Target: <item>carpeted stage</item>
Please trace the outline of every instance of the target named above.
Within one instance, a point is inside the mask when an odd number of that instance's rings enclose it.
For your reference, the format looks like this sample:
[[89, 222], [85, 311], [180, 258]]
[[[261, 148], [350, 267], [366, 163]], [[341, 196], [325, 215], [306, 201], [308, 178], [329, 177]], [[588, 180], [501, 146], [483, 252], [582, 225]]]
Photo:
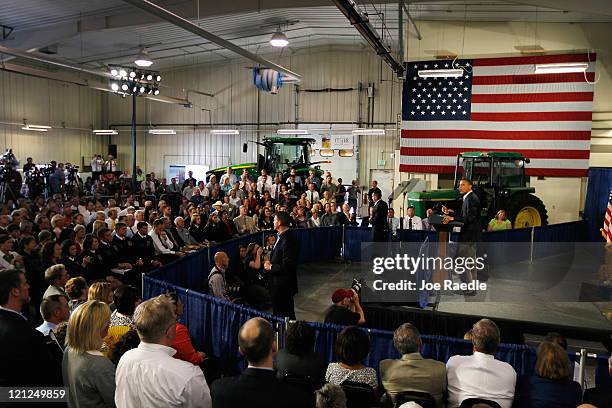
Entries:
[[[607, 303], [581, 302], [551, 302], [545, 294], [535, 294], [524, 301], [489, 301], [490, 293], [507, 293], [503, 300], [512, 300], [512, 290], [521, 290], [521, 279], [505, 279], [498, 277], [490, 277], [487, 282], [489, 286], [489, 294], [470, 297], [449, 294], [441, 296], [439, 304], [435, 311], [430, 307], [423, 309], [413, 306], [366, 304], [364, 308], [368, 327], [389, 330], [393, 330], [402, 322], [412, 322], [425, 334], [461, 337], [481, 317], [493, 318], [500, 327], [503, 342], [512, 343], [523, 343], [527, 337], [544, 335], [551, 331], [557, 331], [569, 338], [587, 342], [593, 342], [609, 346], [612, 325], [602, 314], [602, 309], [611, 305]], [[331, 293], [337, 288], [350, 286], [352, 279], [363, 277], [359, 263], [322, 262], [300, 265], [298, 275], [300, 292], [295, 299], [297, 319], [322, 322], [326, 308], [331, 304]]]

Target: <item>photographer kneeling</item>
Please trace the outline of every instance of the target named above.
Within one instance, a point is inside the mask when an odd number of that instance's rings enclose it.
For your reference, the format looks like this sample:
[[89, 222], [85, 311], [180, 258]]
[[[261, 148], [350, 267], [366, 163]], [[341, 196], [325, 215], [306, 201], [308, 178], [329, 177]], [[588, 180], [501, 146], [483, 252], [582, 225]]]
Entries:
[[325, 316], [324, 322], [329, 323], [348, 326], [355, 325], [360, 325], [365, 323], [364, 313], [359, 301], [359, 295], [352, 289], [337, 289], [332, 295], [332, 301], [334, 304], [327, 309]]

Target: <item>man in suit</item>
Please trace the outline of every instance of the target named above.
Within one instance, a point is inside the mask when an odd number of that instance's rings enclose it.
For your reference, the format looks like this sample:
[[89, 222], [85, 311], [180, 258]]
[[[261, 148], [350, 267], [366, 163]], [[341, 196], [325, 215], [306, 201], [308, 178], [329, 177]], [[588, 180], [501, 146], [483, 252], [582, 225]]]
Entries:
[[59, 385], [61, 381], [60, 366], [53, 366], [53, 360], [43, 335], [29, 324], [25, 316], [21, 314], [22, 308], [29, 300], [29, 286], [23, 272], [15, 269], [0, 271], [0, 358], [3, 368], [0, 372], [0, 386], [44, 386]]
[[211, 384], [212, 408], [240, 407], [263, 408], [271, 407], [282, 408], [306, 407], [314, 406], [313, 396], [300, 389], [277, 380], [276, 372], [273, 368], [273, 357], [277, 350], [277, 346], [274, 340], [274, 331], [270, 323], [262, 318], [258, 317], [249, 320], [241, 327], [238, 337], [239, 351], [248, 360], [248, 367], [240, 376], [221, 378]]
[[431, 359], [424, 359], [420, 353], [422, 342], [418, 329], [410, 323], [405, 323], [396, 329], [393, 339], [394, 345], [402, 356], [399, 360], [388, 359], [380, 361], [380, 373], [383, 386], [395, 404], [395, 396], [401, 392], [408, 391], [424, 392], [429, 394], [436, 400], [436, 407], [440, 408], [444, 407], [444, 393], [446, 389], [446, 368], [444, 363]]
[[381, 199], [381, 195], [380, 190], [372, 192], [373, 203], [372, 208], [372, 213], [369, 221], [372, 227], [372, 242], [386, 242], [388, 237], [388, 230], [389, 226], [387, 221], [388, 209], [387, 203]]
[[[454, 221], [463, 223], [459, 237], [459, 246], [457, 256], [474, 259], [476, 256], [476, 242], [481, 241], [481, 227], [480, 223], [481, 209], [480, 201], [478, 197], [472, 190], [472, 182], [467, 179], [461, 179], [459, 186], [460, 193], [463, 194], [463, 201], [460, 215], [455, 215], [451, 216], [450, 214], [454, 214], [453, 210], [443, 206], [443, 211], [444, 215], [443, 223]], [[460, 275], [462, 281], [469, 282], [477, 278], [475, 268], [467, 269], [465, 273]]]
[[278, 212], [274, 219], [274, 228], [278, 232], [276, 242], [274, 246], [269, 261], [264, 262], [264, 269], [270, 272], [270, 292], [274, 315], [289, 317], [295, 321], [294, 300], [294, 295], [298, 293], [297, 276], [297, 267], [298, 245], [289, 229], [291, 222], [291, 218], [287, 212]]

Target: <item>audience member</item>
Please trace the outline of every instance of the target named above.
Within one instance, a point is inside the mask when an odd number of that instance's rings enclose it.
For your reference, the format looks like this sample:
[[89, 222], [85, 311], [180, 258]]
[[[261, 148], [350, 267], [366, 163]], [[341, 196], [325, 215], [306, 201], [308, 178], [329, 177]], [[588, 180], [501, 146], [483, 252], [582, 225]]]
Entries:
[[70, 277], [66, 269], [63, 264], [59, 264], [48, 267], [44, 274], [46, 283], [49, 285], [44, 294], [43, 295], [43, 299], [53, 295], [60, 295], [68, 297], [66, 293], [64, 288], [67, 282]]
[[296, 377], [303, 380], [312, 386], [314, 390], [320, 387], [325, 381], [326, 364], [321, 356], [314, 351], [315, 333], [314, 329], [305, 322], [301, 321], [289, 322], [286, 333], [285, 348], [280, 350], [276, 356], [275, 367], [277, 371], [277, 375], [280, 380], [286, 377]]
[[112, 313], [110, 317], [110, 322], [107, 336], [103, 339], [109, 351], [118, 340], [127, 332], [132, 328], [134, 311], [141, 301], [140, 293], [134, 286], [124, 285], [115, 290], [113, 297], [113, 302], [116, 308]]
[[404, 219], [404, 223], [403, 228], [409, 230], [422, 230], [426, 229], [423, 223], [423, 221], [420, 216], [415, 215], [415, 210], [414, 206], [409, 206], [406, 211], [406, 215]]
[[521, 407], [532, 408], [545, 408], [549, 407], [574, 408], [582, 402], [582, 390], [579, 384], [571, 379], [572, 372], [569, 359], [566, 351], [556, 343], [544, 341], [538, 346], [535, 374], [529, 378], [522, 379], [517, 387], [516, 404]]
[[213, 382], [211, 391], [213, 407], [223, 408], [230, 407], [240, 407], [265, 408], [269, 407], [282, 408], [295, 408], [312, 406], [312, 398], [305, 392], [297, 388], [279, 381], [273, 368], [273, 357], [276, 352], [276, 343], [274, 339], [274, 331], [269, 322], [262, 318], [254, 318], [247, 321], [241, 328], [238, 335], [239, 351], [248, 360], [248, 366], [240, 376], [222, 378]]
[[225, 252], [217, 252], [214, 256], [214, 262], [215, 264], [208, 275], [208, 292], [213, 296], [219, 298], [227, 298], [226, 275], [226, 271], [229, 265], [229, 258]]
[[513, 401], [517, 376], [515, 370], [508, 363], [496, 360], [494, 356], [500, 340], [500, 333], [496, 324], [488, 319], [481, 319], [472, 327], [472, 341], [474, 354], [470, 356], [453, 356], [447, 361], [448, 407], [458, 407], [463, 400], [470, 398], [481, 398], [496, 402], [503, 408], [510, 408]]
[[117, 366], [121, 357], [129, 350], [136, 348], [140, 343], [140, 339], [136, 330], [132, 328], [126, 333], [117, 341], [113, 347], [110, 352], [110, 359], [116, 367]]
[[346, 408], [347, 406], [346, 396], [343, 389], [340, 386], [333, 384], [328, 383], [315, 392], [316, 398], [316, 408]]
[[[195, 365], [201, 365], [206, 357], [203, 352], [196, 351], [192, 344], [189, 332], [187, 327], [177, 321], [176, 326], [176, 335], [174, 343], [170, 346], [176, 350], [174, 357], [191, 363]], [[177, 293], [175, 292], [169, 292], [167, 295], [175, 308], [175, 313], [178, 318], [182, 317], [184, 312], [184, 307]]]
[[365, 316], [359, 300], [359, 295], [351, 289], [341, 289], [343, 288], [335, 290], [331, 298], [333, 304], [327, 310], [325, 314], [324, 321], [325, 323], [329, 323], [348, 326], [364, 324], [365, 322]]
[[134, 313], [133, 321], [141, 341], [137, 348], [125, 352], [117, 364], [115, 402], [118, 407], [145, 407], [156, 408], [181, 407], [206, 408], [211, 407], [210, 392], [202, 370], [190, 363], [172, 357], [177, 351], [171, 347], [176, 337], [176, 322], [174, 307], [167, 296], [162, 295], [139, 304]]
[[487, 227], [487, 231], [501, 231], [509, 229], [512, 229], [512, 225], [510, 221], [506, 219], [506, 214], [505, 210], [501, 209], [496, 213], [494, 218], [490, 220]]
[[389, 359], [380, 361], [380, 374], [383, 387], [394, 403], [396, 394], [407, 391], [415, 391], [429, 394], [435, 399], [437, 408], [445, 407], [444, 395], [446, 388], [446, 367], [444, 363], [430, 359], [424, 359], [420, 353], [422, 346], [422, 341], [418, 329], [410, 323], [404, 323], [395, 330], [393, 338], [394, 346], [401, 355], [401, 359], [395, 360]]
[[325, 378], [328, 383], [339, 385], [347, 381], [366, 384], [370, 386], [373, 390], [377, 390], [378, 382], [376, 371], [373, 368], [363, 365], [362, 361], [366, 358], [369, 353], [370, 343], [368, 336], [364, 330], [356, 326], [348, 326], [341, 331], [336, 341], [336, 347], [335, 351], [339, 361], [328, 365]]
[[88, 296], [89, 288], [86, 280], [82, 277], [76, 277], [68, 280], [65, 286], [65, 290], [70, 300], [69, 299], [68, 306], [71, 313], [80, 305], [84, 303], [88, 300]]
[[64, 384], [68, 389], [68, 407], [115, 407], [115, 366], [100, 351], [103, 341], [108, 329], [110, 314], [110, 309], [105, 303], [94, 300], [90, 300], [78, 307], [70, 317], [66, 337], [66, 347], [62, 364]]
[[43, 299], [40, 306], [40, 312], [44, 322], [39, 326], [36, 329], [46, 336], [60, 323], [64, 321], [67, 321], [70, 316], [70, 311], [67, 298], [61, 295], [52, 295]]

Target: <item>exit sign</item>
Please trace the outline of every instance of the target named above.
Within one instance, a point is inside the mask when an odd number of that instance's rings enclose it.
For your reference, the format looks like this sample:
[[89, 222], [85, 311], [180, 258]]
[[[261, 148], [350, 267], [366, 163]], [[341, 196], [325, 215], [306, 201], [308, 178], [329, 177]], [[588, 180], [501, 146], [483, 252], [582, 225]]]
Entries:
[[386, 164], [386, 160], [382, 159], [379, 159], [377, 163], [379, 167], [380, 166], [385, 166]]

